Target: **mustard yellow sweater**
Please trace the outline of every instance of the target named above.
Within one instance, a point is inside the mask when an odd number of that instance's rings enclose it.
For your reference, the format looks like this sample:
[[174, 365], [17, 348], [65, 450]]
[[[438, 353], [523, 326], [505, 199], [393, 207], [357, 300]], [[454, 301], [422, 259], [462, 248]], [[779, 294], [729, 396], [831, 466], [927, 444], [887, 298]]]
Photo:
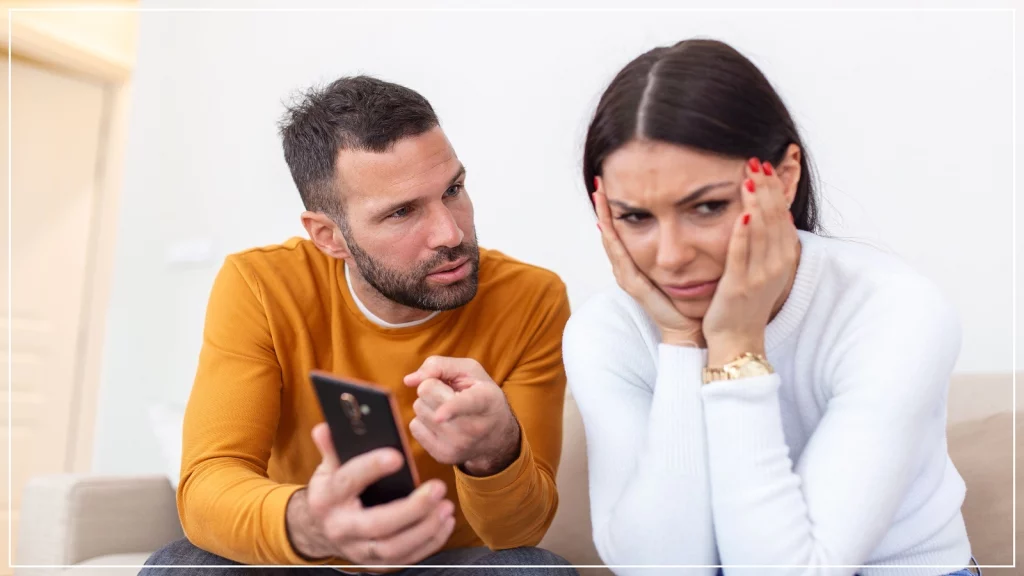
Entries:
[[[433, 477], [446, 481], [455, 506], [456, 527], [445, 548], [485, 545], [495, 549], [534, 545], [541, 540], [557, 509], [555, 475], [561, 449], [563, 400], [566, 380], [561, 358], [561, 337], [570, 312], [565, 287], [554, 273], [515, 260], [496, 251], [481, 250], [478, 295], [458, 310], [443, 312], [418, 326], [388, 329], [372, 323], [357, 308], [345, 280], [343, 262], [322, 254], [310, 241], [296, 238], [281, 244], [229, 255], [217, 276], [210, 296], [197, 374], [185, 414], [181, 478], [177, 493], [178, 510], [187, 538], [203, 549], [245, 564], [306, 564], [289, 543], [284, 515], [289, 497], [306, 483], [321, 460], [309, 432], [323, 418], [308, 376], [314, 368], [373, 382], [393, 390], [406, 426], [412, 418], [416, 390], [405, 387], [401, 380], [431, 355], [475, 358], [502, 387], [522, 427], [522, 450], [516, 462], [492, 477], [469, 477], [453, 466], [438, 464], [410, 435], [411, 447], [422, 482]], [[326, 562], [346, 564], [338, 558]]]

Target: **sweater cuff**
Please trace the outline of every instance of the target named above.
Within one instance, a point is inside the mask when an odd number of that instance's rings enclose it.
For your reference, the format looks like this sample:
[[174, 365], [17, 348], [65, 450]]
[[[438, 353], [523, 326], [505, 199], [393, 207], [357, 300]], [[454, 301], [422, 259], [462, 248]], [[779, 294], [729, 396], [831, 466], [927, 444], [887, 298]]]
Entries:
[[701, 380], [702, 371], [706, 364], [707, 356], [707, 349], [673, 345], [662, 343], [658, 345], [659, 375], [662, 371], [691, 385], [699, 387]]
[[519, 457], [503, 470], [491, 476], [480, 477], [468, 475], [458, 467], [454, 467], [456, 482], [458, 486], [477, 494], [499, 492], [517, 484], [522, 476], [534, 466], [534, 460], [531, 448], [525, 433], [521, 429], [521, 447]]

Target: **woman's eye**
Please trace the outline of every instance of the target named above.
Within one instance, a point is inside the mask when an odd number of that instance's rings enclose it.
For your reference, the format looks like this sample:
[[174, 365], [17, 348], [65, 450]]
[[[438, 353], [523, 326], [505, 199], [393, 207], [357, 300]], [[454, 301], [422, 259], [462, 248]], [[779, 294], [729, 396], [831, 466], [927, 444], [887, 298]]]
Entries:
[[713, 215], [721, 212], [730, 204], [726, 201], [712, 201], [706, 202], [700, 204], [695, 207], [696, 212], [701, 215]]
[[450, 187], [445, 191], [444, 196], [448, 198], [456, 196], [460, 194], [463, 188], [463, 184], [455, 184]]
[[625, 213], [616, 217], [616, 219], [624, 221], [631, 224], [638, 224], [650, 218], [650, 214], [638, 213]]

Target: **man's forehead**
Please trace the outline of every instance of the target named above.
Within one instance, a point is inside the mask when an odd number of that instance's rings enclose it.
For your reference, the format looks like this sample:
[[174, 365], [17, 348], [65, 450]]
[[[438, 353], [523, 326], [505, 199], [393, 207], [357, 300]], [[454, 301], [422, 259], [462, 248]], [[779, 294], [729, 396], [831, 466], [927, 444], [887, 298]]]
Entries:
[[459, 168], [460, 164], [454, 150], [438, 127], [426, 133], [400, 140], [388, 150], [378, 153], [361, 150], [344, 150], [340, 152], [337, 164], [338, 175], [342, 179], [345, 192], [353, 197], [370, 196], [376, 198], [405, 194], [420, 186], [446, 183]]

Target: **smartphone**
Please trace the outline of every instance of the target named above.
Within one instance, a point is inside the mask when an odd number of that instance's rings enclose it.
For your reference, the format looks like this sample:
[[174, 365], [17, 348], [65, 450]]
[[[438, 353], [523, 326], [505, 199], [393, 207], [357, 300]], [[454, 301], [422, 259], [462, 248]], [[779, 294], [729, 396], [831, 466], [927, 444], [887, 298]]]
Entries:
[[313, 370], [310, 377], [317, 394], [323, 415], [329, 427], [333, 443], [339, 460], [343, 463], [359, 455], [378, 448], [389, 447], [397, 450], [404, 456], [404, 465], [400, 470], [379, 480], [365, 489], [360, 498], [364, 507], [375, 506], [408, 496], [420, 483], [394, 396], [390, 391], [369, 383]]

